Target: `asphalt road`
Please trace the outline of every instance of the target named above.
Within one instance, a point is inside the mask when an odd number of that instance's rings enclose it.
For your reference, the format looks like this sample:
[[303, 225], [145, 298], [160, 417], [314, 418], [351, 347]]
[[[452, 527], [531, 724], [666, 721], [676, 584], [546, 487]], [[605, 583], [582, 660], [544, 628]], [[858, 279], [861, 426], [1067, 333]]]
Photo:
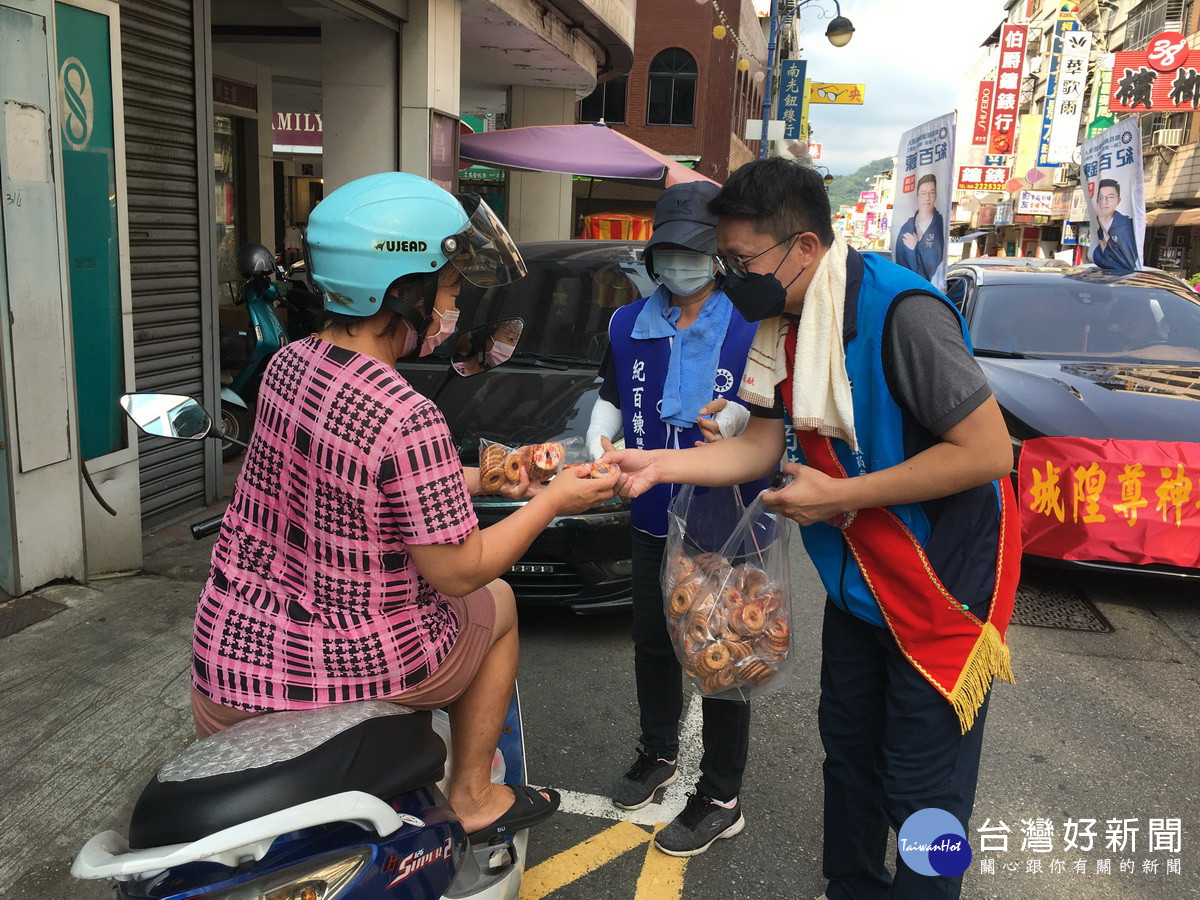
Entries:
[[[1069, 576], [1034, 570], [1025, 575], [1025, 586], [1083, 591], [1115, 629], [1107, 634], [1015, 625], [1008, 632], [1018, 684], [997, 686], [989, 713], [980, 787], [970, 837], [977, 858], [967, 873], [964, 897], [1008, 900], [1200, 897], [1200, 756], [1197, 699], [1200, 682], [1200, 585], [1109, 576]], [[742, 798], [748, 825], [742, 834], [685, 863], [650, 849], [652, 827], [671, 818], [694, 783], [699, 752], [697, 707], [685, 715], [681, 779], [657, 805], [623, 816], [606, 801], [607, 786], [630, 764], [637, 735], [627, 614], [591, 618], [532, 609], [523, 611], [521, 680], [531, 781], [567, 790], [565, 812], [532, 832], [522, 900], [706, 900], [814, 898], [821, 892], [821, 752], [816, 730], [818, 633], [822, 594], [797, 541], [793, 565], [798, 663], [789, 686], [755, 703], [748, 774]], [[187, 685], [190, 620], [212, 542], [191, 543], [182, 525], [148, 540], [144, 575], [45, 590], [65, 610], [0, 641], [0, 781], [6, 801], [0, 805], [0, 893], [25, 900], [98, 900], [105, 888], [72, 880], [66, 869], [84, 839], [105, 828], [124, 828], [131, 802], [159, 763], [191, 739]], [[1064, 851], [1064, 823], [1096, 819], [1093, 849]], [[1008, 827], [1008, 851], [980, 853], [977, 829], [986, 821]], [[1121, 824], [1126, 848], [1109, 849], [1110, 820]]]
[[[978, 797], [970, 837], [975, 859], [965, 878], [964, 898], [1200, 898], [1200, 756], [1197, 699], [1200, 682], [1200, 584], [1026, 568], [1022, 591], [1081, 591], [1113, 626], [1111, 634], [1014, 625], [1009, 633], [1017, 684], [997, 684], [989, 714]], [[800, 550], [792, 563], [799, 661], [789, 686], [755, 703], [749, 764], [742, 799], [748, 826], [742, 834], [675, 868], [647, 845], [653, 823], [669, 820], [695, 782], [698, 741], [696, 709], [685, 715], [682, 775], [661, 802], [637, 813], [644, 841], [617, 827], [618, 812], [603, 799], [608, 786], [632, 760], [637, 734], [628, 615], [587, 618], [535, 610], [523, 613], [521, 674], [531, 781], [571, 791], [554, 823], [531, 832], [524, 898], [552, 897], [556, 900], [755, 898], [814, 898], [821, 893], [821, 750], [816, 727], [820, 618], [824, 592]], [[1078, 836], [1075, 850], [1065, 850], [1064, 825], [1094, 818], [1092, 849]], [[981, 854], [979, 826], [993, 827], [1008, 826], [1006, 852], [993, 836]]]

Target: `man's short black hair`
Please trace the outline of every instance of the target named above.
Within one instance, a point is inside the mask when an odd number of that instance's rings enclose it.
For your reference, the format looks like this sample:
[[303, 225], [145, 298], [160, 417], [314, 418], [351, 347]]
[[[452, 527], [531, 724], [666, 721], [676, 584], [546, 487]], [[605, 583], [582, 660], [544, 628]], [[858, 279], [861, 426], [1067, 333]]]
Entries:
[[1115, 189], [1119, 198], [1121, 195], [1121, 185], [1116, 179], [1101, 179], [1097, 188], [1097, 195], [1100, 189], [1107, 187], [1111, 187]]
[[814, 168], [779, 157], [745, 163], [732, 173], [719, 192], [708, 204], [709, 211], [718, 216], [752, 220], [756, 231], [770, 235], [777, 241], [782, 241], [794, 234], [808, 232], [815, 233], [823, 246], [832, 245], [834, 238], [829, 200], [822, 175]]

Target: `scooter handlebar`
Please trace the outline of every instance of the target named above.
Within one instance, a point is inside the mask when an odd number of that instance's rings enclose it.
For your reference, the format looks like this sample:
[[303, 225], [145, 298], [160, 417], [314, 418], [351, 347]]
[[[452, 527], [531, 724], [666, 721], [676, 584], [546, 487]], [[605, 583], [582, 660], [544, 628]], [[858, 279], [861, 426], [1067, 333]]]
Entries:
[[219, 531], [223, 518], [223, 514], [193, 523], [190, 528], [193, 539], [198, 540], [213, 534]]

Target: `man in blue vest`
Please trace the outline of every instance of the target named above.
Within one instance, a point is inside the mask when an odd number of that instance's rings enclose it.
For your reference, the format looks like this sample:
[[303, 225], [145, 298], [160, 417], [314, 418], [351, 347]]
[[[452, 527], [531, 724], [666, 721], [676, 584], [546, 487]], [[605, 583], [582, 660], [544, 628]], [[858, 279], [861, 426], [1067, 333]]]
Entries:
[[[740, 432], [749, 411], [736, 400], [736, 389], [756, 327], [744, 321], [715, 283], [714, 259], [716, 218], [706, 209], [719, 187], [712, 182], [691, 182], [668, 187], [657, 202], [653, 235], [644, 252], [648, 271], [661, 286], [650, 296], [617, 310], [609, 323], [610, 348], [601, 369], [604, 381], [588, 430], [589, 451], [598, 459], [623, 432], [626, 446], [643, 450], [684, 447]], [[624, 809], [638, 809], [651, 802], [657, 790], [677, 780], [678, 729], [682, 711], [682, 672], [667, 631], [660, 577], [670, 504], [677, 486], [661, 483], [633, 501], [632, 585], [634, 616], [635, 675], [640, 713], [641, 737], [636, 761], [612, 789], [613, 803]], [[747, 702], [703, 698], [703, 753], [698, 784], [682, 812], [655, 836], [655, 847], [673, 856], [692, 856], [703, 852], [717, 839], [735, 836], [745, 826], [738, 798], [747, 757], [750, 713]], [[751, 498], [765, 485], [760, 481], [746, 487]]]
[[721, 287], [746, 320], [759, 322], [738, 394], [752, 405], [743, 434], [686, 450], [623, 450], [605, 455], [621, 469], [619, 493], [634, 498], [661, 483], [728, 484], [765, 476], [786, 452], [791, 483], [767, 494], [768, 507], [800, 523], [803, 540], [826, 590], [818, 725], [825, 750], [824, 872], [829, 900], [908, 900], [959, 897], [962, 873], [922, 874], [900, 859], [892, 875], [885, 863], [889, 827], [898, 832], [913, 813], [934, 807], [952, 815], [966, 832], [973, 805], [989, 689], [994, 676], [1012, 680], [1004, 634], [1011, 613], [1020, 553], [1019, 529], [1007, 476], [1013, 459], [1000, 409], [966, 341], [965, 325], [955, 307], [927, 281], [877, 255], [859, 255], [832, 232], [827, 194], [817, 171], [776, 157], [750, 163], [734, 172], [708, 208], [718, 215], [718, 260], [726, 274]]

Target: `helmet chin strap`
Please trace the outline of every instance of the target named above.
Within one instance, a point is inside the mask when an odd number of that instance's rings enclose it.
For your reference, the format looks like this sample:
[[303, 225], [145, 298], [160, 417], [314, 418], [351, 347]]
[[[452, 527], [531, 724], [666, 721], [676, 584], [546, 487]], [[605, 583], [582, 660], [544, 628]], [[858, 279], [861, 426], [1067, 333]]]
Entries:
[[411, 303], [392, 295], [384, 295], [383, 306], [399, 314], [416, 333], [414, 349], [409, 356], [419, 352], [426, 333], [433, 320], [432, 312], [438, 288], [438, 279], [436, 273], [422, 274], [422, 295], [425, 308], [431, 311], [428, 315], [422, 315]]

